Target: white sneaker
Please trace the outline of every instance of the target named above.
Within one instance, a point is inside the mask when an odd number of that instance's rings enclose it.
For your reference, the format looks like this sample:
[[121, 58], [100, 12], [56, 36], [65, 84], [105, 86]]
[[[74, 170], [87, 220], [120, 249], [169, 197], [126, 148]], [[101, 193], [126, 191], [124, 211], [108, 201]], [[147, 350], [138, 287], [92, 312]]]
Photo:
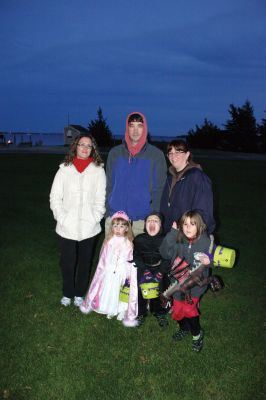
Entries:
[[78, 307], [80, 307], [81, 306], [83, 302], [83, 298], [81, 297], [76, 297], [75, 295], [74, 300], [74, 305]]
[[120, 321], [122, 321], [124, 319], [125, 315], [125, 311], [121, 311], [117, 316], [117, 320]]
[[60, 301], [61, 305], [65, 306], [65, 307], [70, 305], [71, 303], [71, 299], [67, 297], [63, 296], [65, 297], [62, 297]]

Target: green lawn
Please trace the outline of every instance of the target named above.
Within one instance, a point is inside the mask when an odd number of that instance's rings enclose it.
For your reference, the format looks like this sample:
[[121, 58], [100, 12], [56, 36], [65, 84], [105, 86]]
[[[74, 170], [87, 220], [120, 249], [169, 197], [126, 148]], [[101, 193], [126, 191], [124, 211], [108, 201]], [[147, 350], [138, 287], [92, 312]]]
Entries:
[[[266, 399], [265, 375], [265, 271], [266, 161], [249, 161], [199, 160], [213, 181], [219, 242], [238, 251], [238, 260], [234, 269], [220, 269], [219, 273], [225, 281], [225, 288], [217, 294], [207, 293], [201, 303], [202, 318], [201, 322], [205, 332], [204, 348], [200, 354], [191, 351], [191, 337], [180, 343], [173, 343], [171, 336], [175, 329], [175, 324], [171, 319], [169, 329], [162, 331], [151, 315], [141, 329], [126, 329], [116, 320], [109, 320], [97, 314], [83, 315], [75, 307], [64, 308], [59, 303], [61, 295], [61, 279], [58, 263], [58, 244], [54, 230], [55, 226], [48, 200], [52, 180], [62, 155], [27, 155], [0, 155], [1, 193], [0, 219], [1, 223], [1, 326], [0, 391], [2, 398], [9, 399], [60, 400], [110, 399], [193, 400], [237, 400]], [[100, 235], [98, 243], [98, 250], [102, 239]]]

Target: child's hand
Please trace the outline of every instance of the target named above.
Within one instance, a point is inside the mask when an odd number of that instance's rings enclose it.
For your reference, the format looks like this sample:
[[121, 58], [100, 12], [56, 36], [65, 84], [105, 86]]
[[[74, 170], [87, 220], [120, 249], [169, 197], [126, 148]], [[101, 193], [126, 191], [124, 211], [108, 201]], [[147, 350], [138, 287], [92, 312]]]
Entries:
[[202, 264], [206, 266], [210, 264], [210, 258], [205, 254], [204, 254], [200, 256], [199, 259], [200, 260]]
[[177, 225], [178, 224], [174, 221], [172, 225], [172, 228], [176, 230], [178, 229]]
[[156, 282], [160, 283], [163, 277], [162, 273], [161, 272], [157, 272], [155, 276], [155, 282]]

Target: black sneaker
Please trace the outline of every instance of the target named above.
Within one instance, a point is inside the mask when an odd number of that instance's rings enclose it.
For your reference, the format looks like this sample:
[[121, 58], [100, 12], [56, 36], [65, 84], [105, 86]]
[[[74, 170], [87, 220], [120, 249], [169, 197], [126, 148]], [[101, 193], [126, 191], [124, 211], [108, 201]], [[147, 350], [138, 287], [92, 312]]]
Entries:
[[136, 320], [137, 320], [138, 324], [137, 327], [140, 327], [144, 324], [146, 316], [144, 315], [139, 315]]
[[175, 341], [180, 341], [184, 339], [184, 338], [190, 334], [190, 331], [186, 330], [183, 330], [181, 329], [177, 331], [172, 337]]
[[203, 340], [204, 334], [203, 336], [203, 332], [201, 329], [200, 334], [200, 335], [199, 339], [195, 340], [192, 340], [192, 350], [198, 352], [200, 352], [202, 350], [203, 346]]
[[156, 320], [157, 318], [158, 323], [161, 328], [165, 328], [168, 327], [169, 324], [168, 321], [164, 315], [157, 315], [159, 314], [155, 315]]

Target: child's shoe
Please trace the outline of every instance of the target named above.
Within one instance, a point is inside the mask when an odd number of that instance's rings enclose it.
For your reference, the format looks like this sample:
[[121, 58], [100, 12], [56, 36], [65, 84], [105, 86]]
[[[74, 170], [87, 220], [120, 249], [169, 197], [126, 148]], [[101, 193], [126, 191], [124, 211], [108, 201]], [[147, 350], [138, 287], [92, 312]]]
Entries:
[[70, 305], [71, 303], [71, 299], [67, 297], [63, 296], [60, 301], [61, 305], [65, 306], [65, 307]]
[[186, 330], [183, 330], [181, 329], [177, 331], [172, 337], [175, 341], [180, 341], [184, 339], [184, 338], [190, 334], [190, 331]]
[[81, 297], [79, 297], [75, 296], [74, 299], [74, 304], [76, 307], [80, 307], [81, 306], [83, 302], [83, 298]]
[[164, 315], [156, 314], [155, 315], [156, 320], [157, 318], [158, 323], [161, 328], [165, 328], [168, 327], [169, 324], [168, 321]]
[[200, 352], [202, 350], [203, 344], [203, 340], [204, 334], [203, 336], [203, 331], [201, 330], [198, 338], [197, 339], [193, 339], [192, 342], [192, 350], [198, 352]]
[[119, 312], [119, 314], [117, 315], [117, 319], [118, 321], [122, 321], [125, 317], [125, 313], [127, 312], [124, 311], [123, 311]]
[[146, 316], [142, 315], [139, 315], [137, 318], [137, 323], [138, 323], [137, 327], [140, 327], [144, 324]]

